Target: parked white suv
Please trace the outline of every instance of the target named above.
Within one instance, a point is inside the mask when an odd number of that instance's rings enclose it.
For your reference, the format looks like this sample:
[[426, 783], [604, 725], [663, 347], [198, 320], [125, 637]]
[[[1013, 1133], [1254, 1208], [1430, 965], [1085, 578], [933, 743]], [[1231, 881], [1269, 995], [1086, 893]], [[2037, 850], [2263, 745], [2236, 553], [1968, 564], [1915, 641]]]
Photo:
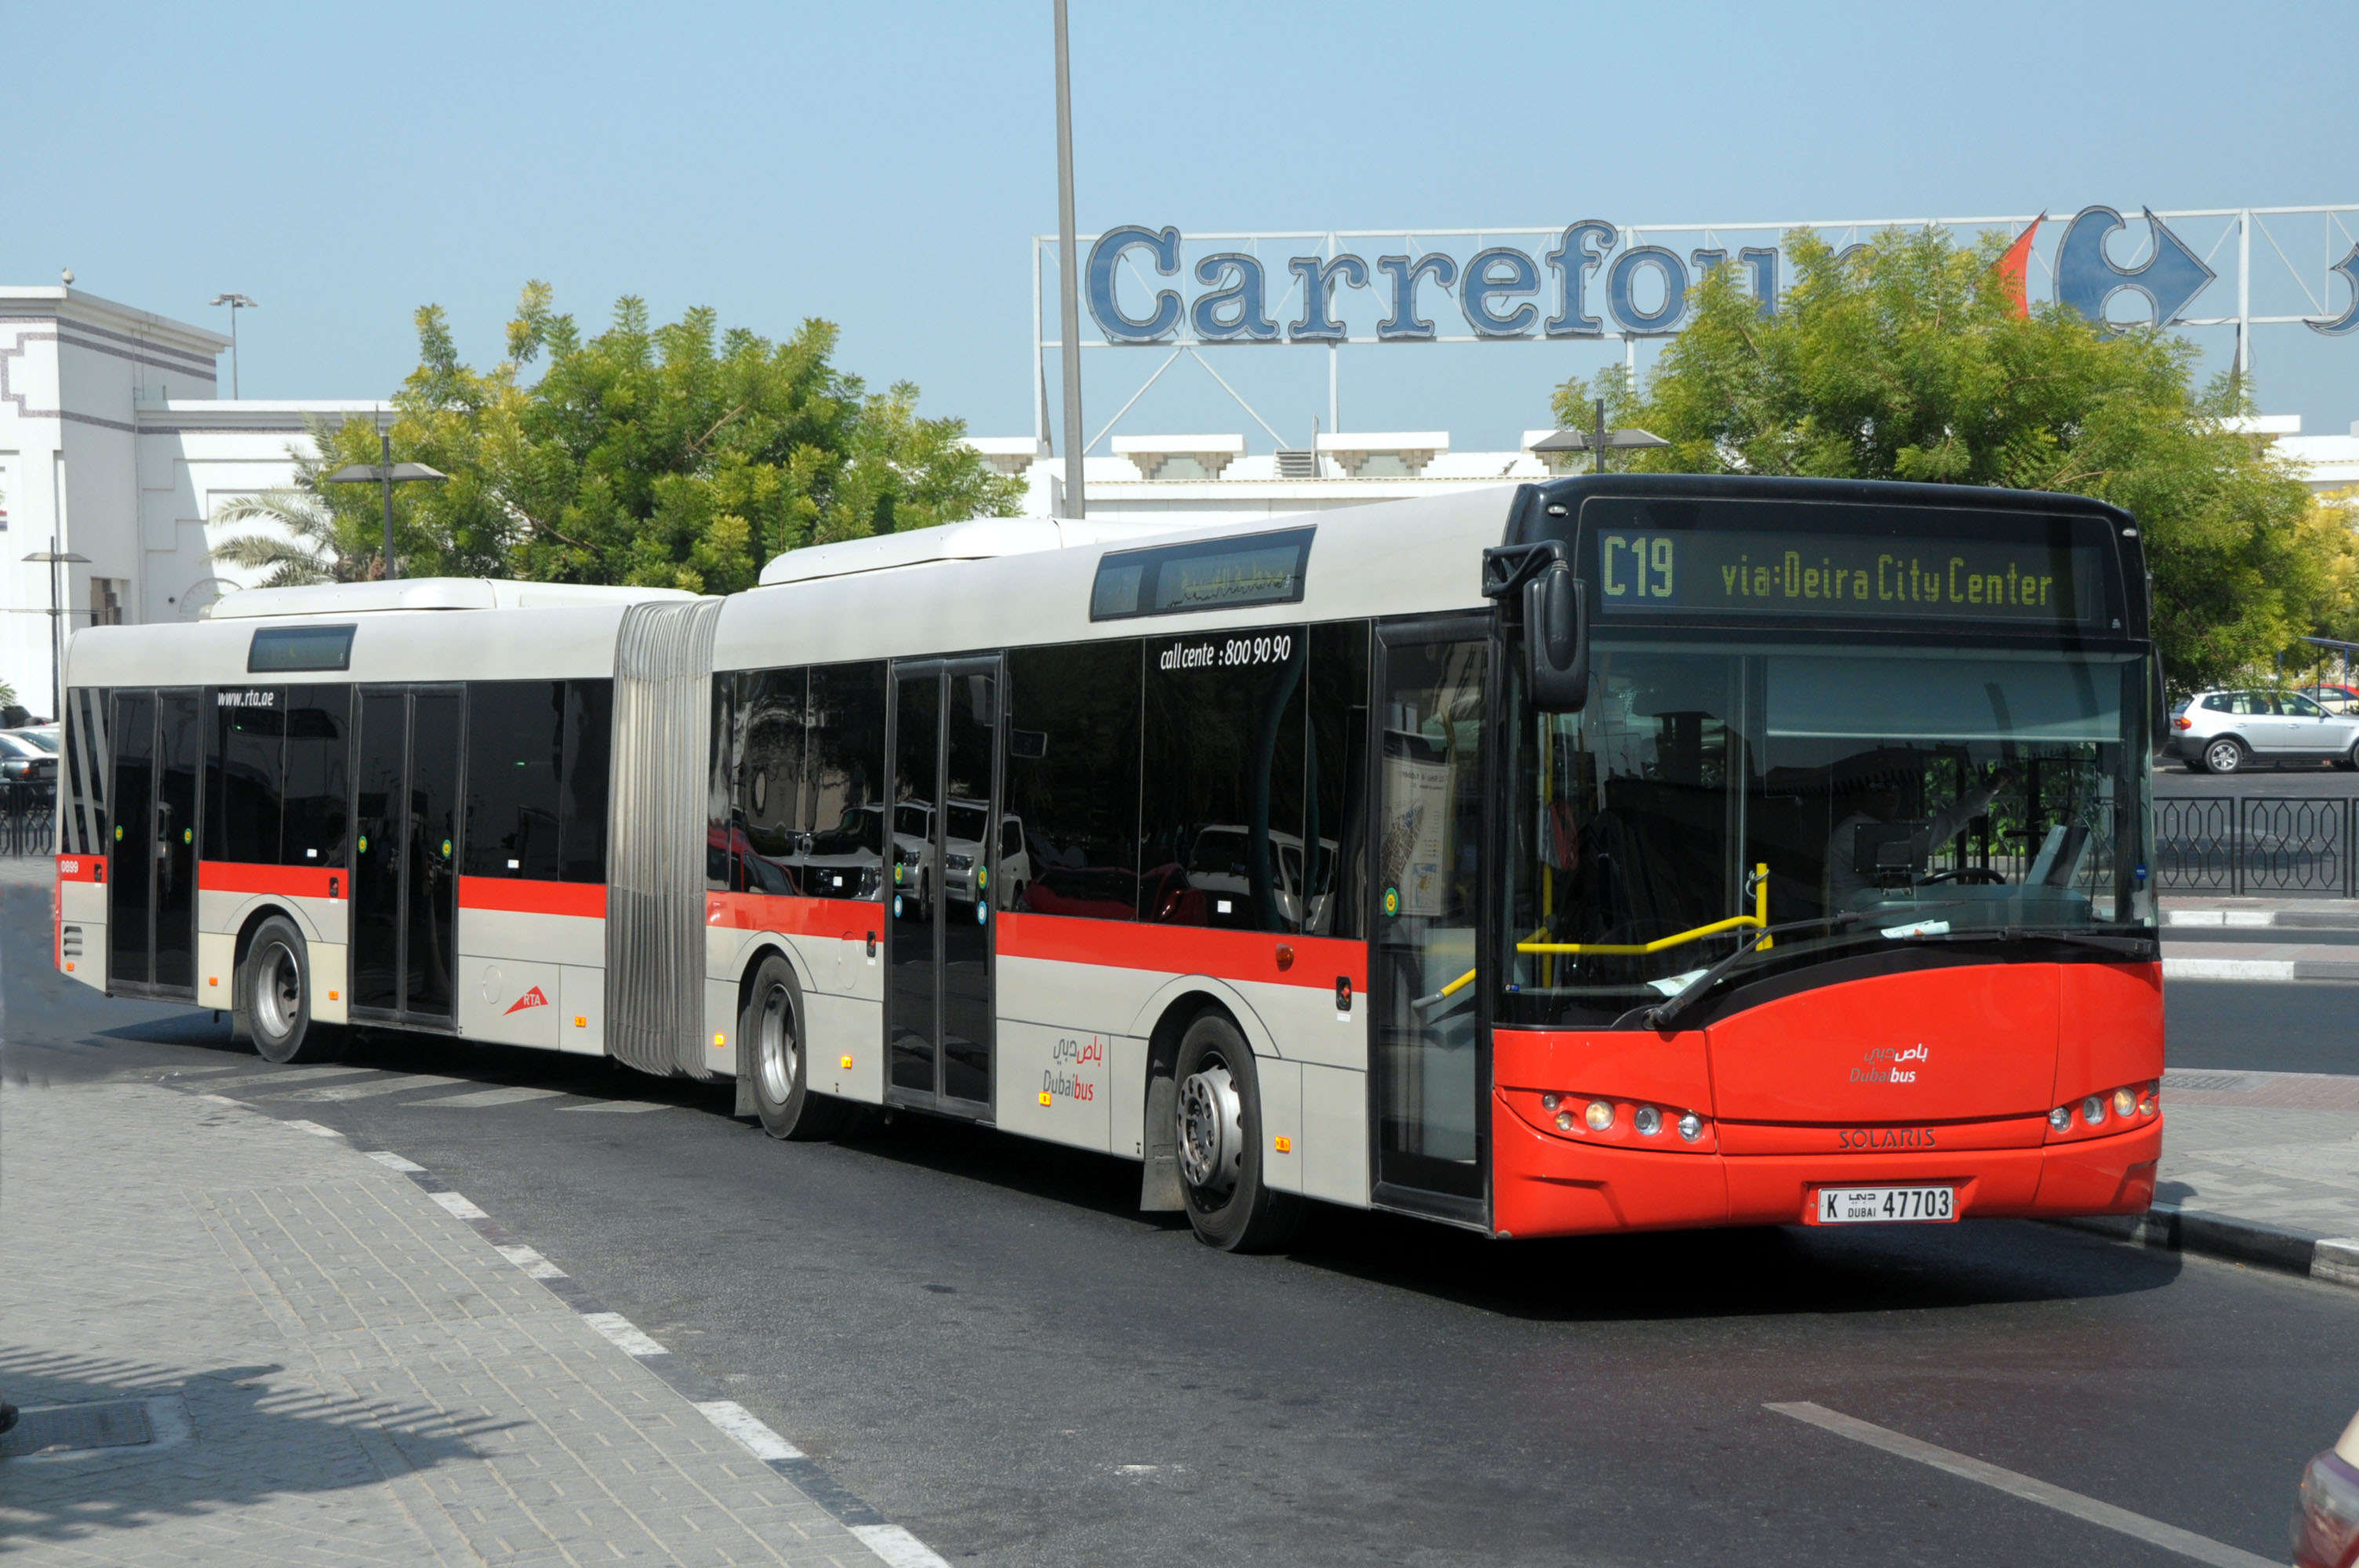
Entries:
[[2249, 689], [2200, 691], [2174, 709], [2167, 749], [2191, 771], [2228, 774], [2259, 763], [2316, 762], [2330, 761], [2343, 768], [2359, 767], [2359, 714], [2335, 716], [2299, 692]]

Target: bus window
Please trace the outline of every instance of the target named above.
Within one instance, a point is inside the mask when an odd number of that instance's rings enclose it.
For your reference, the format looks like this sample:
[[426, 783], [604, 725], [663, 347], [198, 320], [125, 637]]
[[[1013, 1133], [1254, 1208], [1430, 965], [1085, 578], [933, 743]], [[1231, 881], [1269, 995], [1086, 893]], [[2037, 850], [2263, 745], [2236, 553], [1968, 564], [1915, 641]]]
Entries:
[[1304, 675], [1309, 648], [1303, 627], [1294, 626], [1159, 639], [1146, 645], [1140, 915], [1163, 923], [1266, 930], [1295, 930], [1299, 914], [1284, 897], [1278, 870], [1280, 843], [1299, 845], [1304, 816]]
[[808, 671], [799, 668], [744, 673], [740, 683], [742, 741], [736, 795], [737, 818], [745, 839], [738, 849], [746, 859], [744, 873], [749, 890], [760, 892], [796, 892], [802, 852], [802, 791], [806, 755]]
[[711, 678], [711, 704], [708, 740], [708, 811], [706, 855], [707, 892], [744, 892], [745, 887], [741, 856], [743, 830], [734, 804], [740, 782], [738, 768], [743, 750], [743, 708], [739, 688], [750, 678], [741, 672], [715, 672]]
[[558, 816], [564, 706], [563, 684], [556, 681], [474, 682], [468, 691], [465, 875], [557, 881], [560, 867]]
[[1038, 913], [1126, 920], [1137, 916], [1141, 643], [1132, 640], [1012, 651], [1007, 657], [1010, 719], [1006, 773], [1006, 811], [1021, 841], [1001, 847], [1002, 906]]
[[280, 862], [284, 864], [343, 867], [350, 790], [351, 687], [339, 685], [289, 687], [287, 696], [287, 743]]
[[203, 860], [247, 864], [278, 864], [285, 770], [284, 688], [245, 688], [213, 692], [212, 719], [206, 745]]
[[1365, 852], [1363, 833], [1368, 725], [1368, 623], [1355, 622], [1311, 627], [1308, 712], [1310, 734], [1306, 801], [1310, 816], [1304, 838], [1306, 857], [1302, 929], [1307, 933], [1353, 938], [1363, 936], [1367, 899]]
[[817, 896], [878, 900], [884, 891], [885, 814], [881, 808], [886, 747], [886, 668], [879, 661], [812, 668], [809, 697], [810, 738], [806, 764], [809, 798], [804, 823], [812, 835], [804, 892]]
[[560, 879], [569, 881], [601, 883], [605, 881], [612, 735], [613, 682], [608, 677], [566, 681], [566, 708], [560, 801]]

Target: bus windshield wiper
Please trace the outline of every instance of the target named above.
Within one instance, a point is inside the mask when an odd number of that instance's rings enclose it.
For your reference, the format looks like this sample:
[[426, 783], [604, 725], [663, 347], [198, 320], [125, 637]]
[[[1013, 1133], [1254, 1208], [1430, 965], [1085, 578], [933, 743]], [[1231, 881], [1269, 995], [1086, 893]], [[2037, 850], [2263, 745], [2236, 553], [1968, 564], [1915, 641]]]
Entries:
[[1736, 949], [1708, 968], [1669, 1000], [1643, 1009], [1636, 1009], [1616, 1022], [1617, 1028], [1637, 1016], [1656, 1030], [1667, 1029], [1694, 1000], [1701, 997], [1765, 940], [1782, 934], [1823, 927], [1831, 932], [1858, 924], [1865, 917], [1857, 912], [1843, 912], [1765, 928], [1750, 933]]

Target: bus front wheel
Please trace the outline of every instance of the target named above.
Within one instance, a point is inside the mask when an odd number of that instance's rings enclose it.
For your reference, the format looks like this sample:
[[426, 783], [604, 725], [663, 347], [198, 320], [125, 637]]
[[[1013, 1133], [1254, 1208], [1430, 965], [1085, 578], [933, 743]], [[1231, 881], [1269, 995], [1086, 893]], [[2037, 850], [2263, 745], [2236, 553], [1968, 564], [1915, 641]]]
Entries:
[[1184, 1034], [1177, 1054], [1174, 1140], [1188, 1217], [1199, 1240], [1225, 1251], [1265, 1251], [1283, 1247], [1300, 1227], [1304, 1205], [1297, 1195], [1270, 1189], [1264, 1181], [1264, 1143], [1257, 1077], [1250, 1047], [1234, 1022], [1218, 1012], [1208, 1012], [1196, 1019]]
[[273, 915], [256, 928], [236, 978], [236, 1011], [240, 1027], [263, 1059], [273, 1064], [309, 1064], [332, 1060], [341, 1044], [341, 1032], [313, 1022], [310, 1011], [310, 989], [307, 946], [299, 930], [284, 916]]
[[786, 958], [772, 953], [757, 968], [740, 1022], [741, 1039], [746, 1043], [756, 1109], [766, 1132], [777, 1139], [802, 1141], [827, 1138], [836, 1131], [842, 1119], [840, 1103], [808, 1087], [808, 1052], [803, 1033], [799, 987]]

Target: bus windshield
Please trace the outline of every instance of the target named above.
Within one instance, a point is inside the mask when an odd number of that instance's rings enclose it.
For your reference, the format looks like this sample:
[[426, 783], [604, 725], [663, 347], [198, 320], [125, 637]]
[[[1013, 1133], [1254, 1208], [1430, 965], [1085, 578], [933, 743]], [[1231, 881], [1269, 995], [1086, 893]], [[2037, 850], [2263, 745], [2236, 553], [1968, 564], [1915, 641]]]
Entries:
[[1763, 918], [1778, 931], [1712, 979], [1721, 986], [1904, 943], [2152, 932], [2146, 730], [2149, 667], [2143, 654], [1769, 642], [1740, 644], [1599, 640], [1589, 702], [1578, 714], [1524, 713], [1513, 734], [1502, 1022], [1597, 1026], [1680, 994], [1753, 938]]

